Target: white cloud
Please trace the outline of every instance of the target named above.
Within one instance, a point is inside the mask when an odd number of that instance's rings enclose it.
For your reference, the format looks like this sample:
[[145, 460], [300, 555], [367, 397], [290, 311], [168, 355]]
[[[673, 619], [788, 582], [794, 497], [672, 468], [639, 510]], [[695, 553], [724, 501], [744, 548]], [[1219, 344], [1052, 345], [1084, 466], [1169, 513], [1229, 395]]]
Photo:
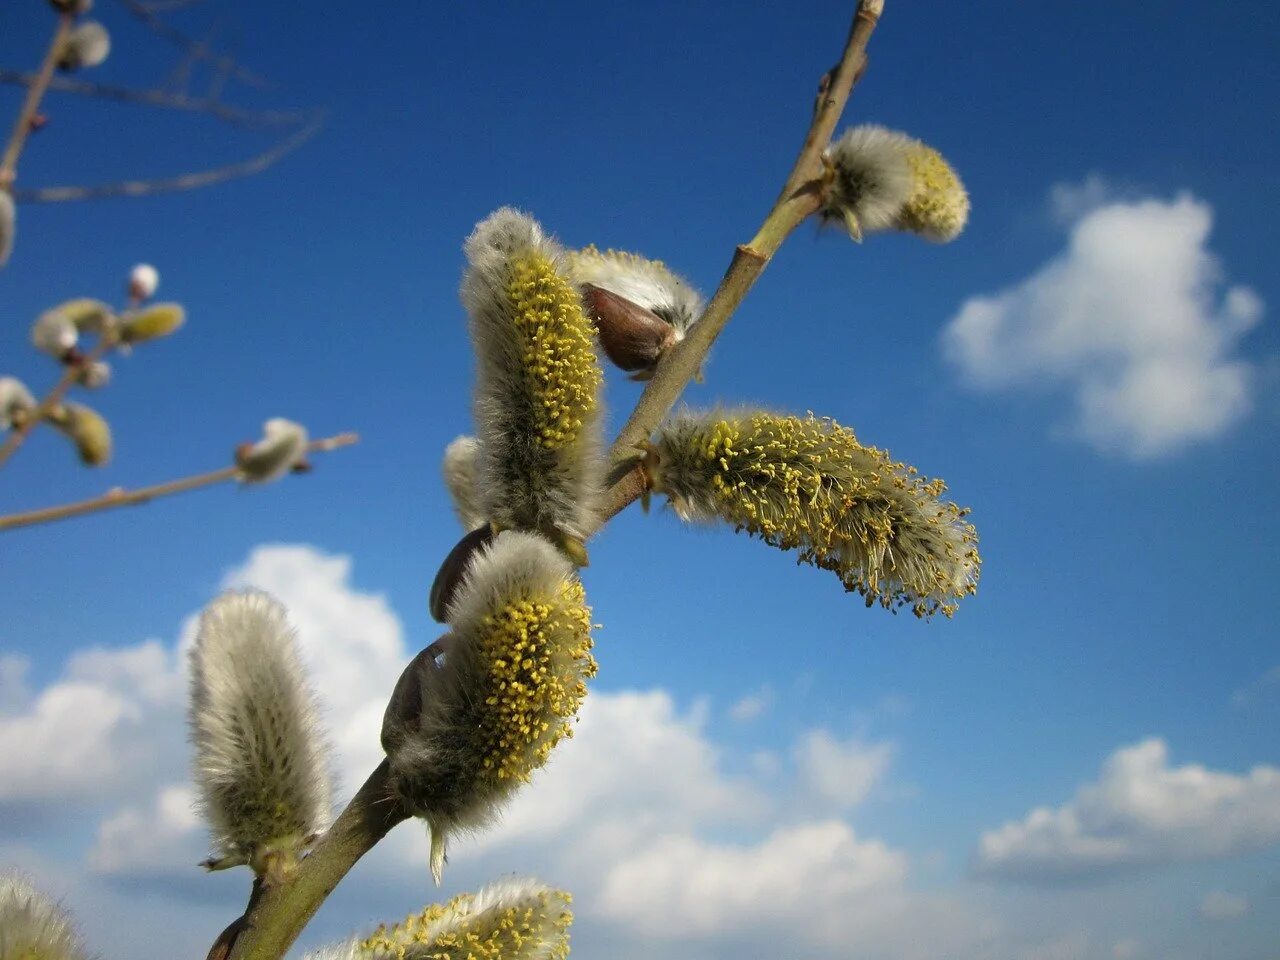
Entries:
[[1054, 204], [1060, 215], [1073, 217], [1067, 249], [1024, 280], [996, 294], [969, 298], [949, 323], [942, 337], [944, 351], [973, 387], [994, 392], [1046, 386], [1063, 388], [1073, 396], [1075, 410], [1065, 425], [1069, 432], [1099, 448], [1141, 458], [1164, 455], [1224, 432], [1248, 411], [1252, 367], [1234, 354], [1240, 339], [1262, 318], [1263, 302], [1245, 286], [1224, 287], [1222, 266], [1206, 246], [1212, 220], [1210, 206], [1184, 193], [1175, 199], [1102, 203], [1100, 183], [1088, 182], [1082, 188], [1055, 188]]
[[731, 720], [741, 723], [751, 721], [763, 715], [772, 705], [774, 701], [774, 694], [772, 688], [768, 685], [764, 685], [760, 690], [744, 696], [729, 707], [728, 714]]
[[877, 840], [861, 841], [844, 822], [828, 821], [778, 829], [759, 844], [742, 846], [712, 844], [689, 836], [672, 835], [655, 838], [644, 850], [615, 864], [607, 874], [600, 899], [603, 914], [639, 931], [665, 938], [704, 937], [731, 932], [736, 935], [770, 928], [786, 937], [807, 941], [838, 940], [847, 925], [851, 904], [867, 903], [876, 892], [896, 892], [907, 874], [906, 857]]
[[1231, 894], [1224, 891], [1210, 891], [1202, 900], [1199, 909], [1200, 915], [1204, 918], [1210, 920], [1234, 920], [1244, 916], [1250, 911], [1250, 901], [1245, 897]]
[[837, 809], [848, 809], [862, 802], [886, 772], [893, 754], [893, 745], [885, 743], [869, 744], [856, 738], [843, 743], [824, 730], [814, 730], [803, 735], [796, 749], [796, 761], [801, 780], [817, 799], [832, 804]]
[[1264, 672], [1261, 676], [1247, 685], [1235, 691], [1230, 698], [1231, 705], [1238, 709], [1243, 709], [1280, 687], [1280, 664]]
[[128, 806], [103, 821], [99, 826], [95, 843], [88, 856], [89, 864], [94, 871], [105, 875], [154, 877], [169, 874], [193, 876], [195, 866], [202, 858], [201, 820], [195, 811], [195, 792], [187, 782], [163, 786], [148, 807]]
[[1219, 858], [1256, 851], [1280, 842], [1280, 769], [1261, 765], [1242, 775], [1213, 771], [1199, 765], [1169, 767], [1167, 745], [1160, 739], [1150, 739], [1116, 751], [1103, 766], [1098, 782], [1081, 787], [1072, 801], [1055, 809], [1039, 807], [1022, 819], [983, 834], [973, 863], [977, 875], [1016, 880], [1045, 880], [1098, 877], [1148, 865]]

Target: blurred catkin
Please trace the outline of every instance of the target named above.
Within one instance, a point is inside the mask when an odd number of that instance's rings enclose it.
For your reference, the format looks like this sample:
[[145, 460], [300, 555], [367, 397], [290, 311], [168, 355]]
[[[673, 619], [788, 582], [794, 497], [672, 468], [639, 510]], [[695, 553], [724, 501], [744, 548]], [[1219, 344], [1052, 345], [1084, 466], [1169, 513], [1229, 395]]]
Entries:
[[194, 775], [205, 817], [212, 829], [215, 854], [208, 865], [218, 867], [249, 863], [259, 875], [271, 867], [272, 856], [286, 869], [329, 819], [331, 788], [326, 749], [317, 714], [315, 700], [298, 655], [295, 638], [282, 606], [265, 594], [228, 592], [213, 601], [203, 612], [191, 658], [190, 731], [195, 748]]
[[68, 913], [48, 897], [34, 888], [24, 877], [12, 872], [0, 873], [0, 960], [88, 960], [88, 955]]
[[487, 520], [481, 500], [477, 470], [477, 461], [479, 446], [476, 438], [469, 436], [459, 436], [448, 445], [443, 458], [442, 473], [455, 511], [464, 529], [468, 531], [474, 530]]

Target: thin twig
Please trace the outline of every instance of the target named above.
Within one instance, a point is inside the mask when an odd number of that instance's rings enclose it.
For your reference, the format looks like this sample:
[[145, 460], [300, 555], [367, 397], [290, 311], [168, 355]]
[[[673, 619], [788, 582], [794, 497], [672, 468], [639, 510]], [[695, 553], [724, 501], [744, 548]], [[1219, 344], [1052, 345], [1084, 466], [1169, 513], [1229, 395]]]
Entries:
[[159, 36], [190, 54], [193, 58], [208, 61], [219, 67], [227, 69], [237, 81], [266, 90], [272, 86], [270, 82], [239, 64], [234, 58], [216, 53], [204, 42], [193, 38], [166, 23], [149, 5], [138, 0], [120, 0], [121, 4], [132, 14]]
[[88, 354], [81, 359], [66, 365], [60, 379], [31, 414], [15, 425], [0, 448], [0, 466], [4, 465], [25, 441], [27, 437], [60, 403], [72, 386], [76, 384], [81, 373], [109, 352], [117, 344], [111, 338], [103, 337]]
[[610, 451], [615, 467], [601, 513], [602, 523], [639, 498], [645, 489], [638, 464], [638, 448], [666, 416], [702, 365], [711, 346], [786, 237], [820, 206], [821, 157], [865, 62], [865, 48], [883, 10], [883, 0], [861, 0], [839, 63], [827, 75], [800, 153], [780, 195], [753, 240], [737, 248], [727, 271], [701, 318], [690, 329], [685, 338], [665, 354]]
[[[131, 88], [85, 80], [75, 77], [55, 75], [48, 83], [48, 89], [55, 92], [125, 103], [136, 103], [152, 107], [188, 112], [206, 113], [230, 125], [248, 128], [256, 128], [303, 125], [314, 120], [317, 114], [311, 111], [255, 110], [237, 107], [210, 96], [194, 97], [158, 88]], [[36, 73], [0, 68], [0, 83], [30, 88], [39, 82], [40, 75]]]
[[[649, 436], [701, 365], [713, 341], [783, 240], [804, 217], [799, 214], [807, 205], [810, 214], [817, 209], [817, 196], [807, 196], [803, 186], [820, 175], [821, 157], [865, 59], [865, 46], [883, 9], [883, 0], [861, 0], [839, 64], [831, 71], [801, 151], [783, 192], [755, 238], [749, 244], [738, 247], [726, 276], [703, 315], [687, 337], [665, 356], [611, 450], [615, 462], [623, 464], [609, 492], [606, 520], [643, 494], [645, 488], [639, 468], [630, 467], [634, 447]], [[229, 960], [281, 960], [315, 912], [355, 863], [381, 840], [392, 826], [408, 817], [387, 791], [387, 761], [383, 760], [310, 855], [300, 862], [293, 882], [269, 892], [244, 917], [245, 923], [234, 943]]]
[[69, 10], [58, 13], [57, 23], [49, 46], [35, 80], [30, 86], [0, 162], [0, 189], [11, 190], [16, 174], [17, 163], [32, 127], [32, 122], [38, 111], [42, 99], [52, 77], [58, 59], [72, 26], [75, 14]]
[[323, 115], [317, 114], [309, 124], [278, 142], [271, 148], [248, 160], [181, 176], [145, 181], [126, 181], [96, 185], [49, 187], [14, 191], [13, 195], [16, 202], [39, 203], [74, 201], [123, 196], [138, 196], [193, 189], [262, 172], [299, 147], [317, 133], [323, 125]]
[[[4, 516], [0, 516], [0, 532], [13, 529], [75, 517], [125, 506], [141, 504], [160, 498], [236, 479], [240, 476], [239, 467], [231, 466], [130, 491], [117, 488], [101, 496], [73, 503]], [[330, 451], [356, 443], [360, 439], [356, 433], [345, 433], [310, 442], [306, 448], [309, 453]]]

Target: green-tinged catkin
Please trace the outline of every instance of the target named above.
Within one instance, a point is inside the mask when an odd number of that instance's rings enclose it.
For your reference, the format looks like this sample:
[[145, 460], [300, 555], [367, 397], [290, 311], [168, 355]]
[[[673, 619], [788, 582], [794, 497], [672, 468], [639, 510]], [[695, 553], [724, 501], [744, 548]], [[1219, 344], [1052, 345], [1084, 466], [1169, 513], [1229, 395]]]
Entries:
[[536, 535], [507, 530], [473, 556], [464, 579], [448, 606], [447, 619], [451, 627], [443, 663], [418, 657], [398, 685], [398, 703], [412, 705], [407, 711], [392, 707], [384, 718], [383, 741], [388, 750], [391, 788], [411, 812], [426, 819], [432, 830], [434, 874], [440, 875], [447, 834], [489, 823], [505, 801], [543, 765], [558, 742], [572, 735], [573, 723], [597, 667], [592, 655], [591, 616], [584, 592], [568, 561], [546, 540]]
[[860, 444], [851, 430], [831, 420], [747, 410], [678, 414], [655, 434], [649, 466], [653, 488], [668, 495], [679, 514], [688, 520], [722, 520], [780, 549], [799, 549], [799, 561], [835, 572], [845, 587], [890, 610], [907, 605], [918, 616], [953, 615], [959, 600], [975, 592], [980, 568], [976, 530], [965, 518], [969, 511], [941, 499], [945, 484], [919, 476], [914, 468], [893, 460], [886, 451]]
[[906, 151], [906, 159], [912, 171], [912, 192], [899, 213], [899, 228], [918, 234], [936, 242], [948, 242], [958, 236], [963, 230], [967, 222], [970, 206], [968, 195], [956, 172], [939, 152], [926, 144], [916, 141]]
[[593, 327], [584, 310], [580, 293], [562, 271], [560, 250], [531, 218], [505, 207], [478, 225], [465, 246], [469, 264], [461, 287], [479, 364], [475, 408], [479, 450], [476, 467], [486, 518], [501, 528], [537, 530], [558, 541], [562, 535], [582, 539], [591, 533], [605, 465], [600, 454], [600, 391], [603, 376], [595, 352]]

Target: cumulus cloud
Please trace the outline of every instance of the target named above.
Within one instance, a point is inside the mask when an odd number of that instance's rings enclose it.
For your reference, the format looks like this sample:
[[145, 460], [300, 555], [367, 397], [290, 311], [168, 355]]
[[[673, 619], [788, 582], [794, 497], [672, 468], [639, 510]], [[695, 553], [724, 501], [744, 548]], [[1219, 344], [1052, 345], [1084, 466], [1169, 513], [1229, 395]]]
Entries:
[[1100, 449], [1139, 458], [1162, 456], [1223, 433], [1249, 410], [1252, 367], [1235, 353], [1242, 338], [1263, 316], [1263, 301], [1250, 287], [1225, 284], [1222, 265], [1206, 246], [1213, 219], [1209, 205], [1185, 193], [1172, 200], [1104, 201], [1105, 186], [1095, 179], [1078, 188], [1057, 187], [1053, 199], [1055, 211], [1071, 225], [1067, 248], [1027, 278], [995, 294], [971, 297], [949, 322], [942, 335], [943, 350], [972, 387], [992, 392], [1042, 387], [1059, 388], [1072, 396], [1074, 410], [1065, 422], [1066, 431]]
[[1161, 739], [1151, 739], [1117, 750], [1104, 764], [1097, 782], [1081, 787], [1073, 800], [1057, 808], [1039, 807], [1020, 820], [983, 834], [973, 862], [976, 874], [987, 877], [1034, 881], [1097, 878], [1151, 865], [1222, 858], [1263, 849], [1280, 842], [1280, 769], [1260, 765], [1241, 775], [1210, 770], [1200, 765], [1170, 767], [1167, 746]]
[[759, 690], [743, 696], [729, 707], [728, 714], [730, 718], [736, 722], [744, 723], [762, 716], [772, 705], [774, 701], [774, 694], [771, 686], [766, 685]]
[[866, 743], [857, 738], [842, 742], [826, 730], [813, 730], [803, 735], [796, 749], [797, 768], [803, 785], [807, 787], [815, 798], [828, 803], [839, 809], [848, 809], [862, 802], [886, 772], [893, 754], [893, 745], [886, 743]]

